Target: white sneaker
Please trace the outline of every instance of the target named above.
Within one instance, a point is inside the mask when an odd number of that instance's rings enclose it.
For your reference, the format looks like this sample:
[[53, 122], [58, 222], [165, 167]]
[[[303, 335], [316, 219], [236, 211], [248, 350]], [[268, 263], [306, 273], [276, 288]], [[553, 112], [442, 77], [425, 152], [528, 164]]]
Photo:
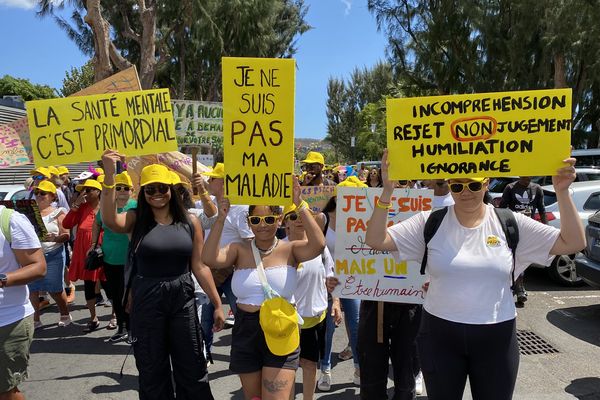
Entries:
[[359, 368], [355, 368], [354, 372], [353, 381], [354, 385], [360, 386], [360, 372]]
[[423, 376], [421, 371], [418, 372], [420, 373], [416, 376], [415, 381], [415, 391], [417, 395], [422, 395], [423, 391]]
[[69, 313], [67, 316], [63, 316], [61, 315], [57, 324], [57, 326], [61, 327], [65, 327], [71, 324], [72, 322], [72, 317]]
[[320, 391], [327, 392], [331, 390], [331, 372], [332, 371], [328, 370], [326, 371], [322, 371], [317, 386]]

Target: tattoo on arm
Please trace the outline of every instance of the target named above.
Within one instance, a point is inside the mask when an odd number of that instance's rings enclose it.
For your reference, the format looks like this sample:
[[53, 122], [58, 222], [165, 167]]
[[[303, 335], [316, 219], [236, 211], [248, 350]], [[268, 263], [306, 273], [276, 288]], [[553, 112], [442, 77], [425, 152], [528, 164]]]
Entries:
[[263, 385], [266, 389], [267, 391], [271, 393], [275, 393], [283, 390], [287, 385], [288, 381], [283, 379], [281, 380], [276, 380], [278, 379], [273, 380], [263, 379]]

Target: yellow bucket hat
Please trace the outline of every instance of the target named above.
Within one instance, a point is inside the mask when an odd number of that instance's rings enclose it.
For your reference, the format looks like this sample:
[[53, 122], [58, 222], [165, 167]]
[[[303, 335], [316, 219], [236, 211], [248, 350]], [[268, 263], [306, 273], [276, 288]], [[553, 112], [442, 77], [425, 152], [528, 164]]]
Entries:
[[56, 194], [56, 186], [52, 183], [48, 181], [43, 181], [39, 183], [36, 189], [38, 189], [45, 192], [49, 192], [55, 194]]
[[317, 152], [312, 152], [312, 151], [307, 154], [307, 158], [301, 161], [303, 163], [307, 163], [311, 164], [316, 163], [323, 165], [325, 164], [324, 159], [324, 157], [321, 153]]
[[281, 356], [288, 355], [298, 348], [300, 341], [298, 315], [295, 308], [286, 300], [280, 296], [264, 301], [261, 306], [259, 318], [260, 324], [263, 331], [268, 348], [274, 355]]
[[169, 169], [163, 165], [157, 164], [152, 164], [143, 168], [141, 174], [140, 182], [140, 186], [143, 186], [154, 183], [161, 183], [169, 185], [173, 184], [172, 183], [172, 178]]
[[202, 175], [214, 178], [217, 178], [224, 179], [226, 174], [225, 173], [224, 164], [222, 163], [217, 163], [214, 168], [210, 171], [206, 172], [203, 172]]
[[134, 186], [133, 185], [132, 180], [127, 171], [125, 171], [115, 176], [115, 185], [122, 185], [130, 187]]
[[358, 177], [354, 176], [350, 176], [336, 186], [334, 190], [334, 196], [337, 196], [337, 188], [340, 187], [353, 187], [364, 188], [368, 187], [368, 185], [358, 179]]
[[80, 184], [75, 187], [76, 191], [80, 192], [85, 188], [92, 188], [97, 189], [101, 191], [102, 189], [101, 183], [93, 179], [88, 179], [82, 184]]
[[63, 166], [58, 166], [57, 169], [59, 173], [59, 175], [68, 174], [70, 173], [67, 167]]

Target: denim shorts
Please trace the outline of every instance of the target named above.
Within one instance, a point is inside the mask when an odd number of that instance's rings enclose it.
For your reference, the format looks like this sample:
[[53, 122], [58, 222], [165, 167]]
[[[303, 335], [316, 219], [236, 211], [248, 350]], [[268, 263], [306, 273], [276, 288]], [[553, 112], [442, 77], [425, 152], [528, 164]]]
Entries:
[[62, 246], [44, 255], [46, 260], [47, 268], [45, 277], [39, 279], [28, 284], [29, 289], [31, 292], [42, 291], [46, 291], [50, 293], [59, 293], [63, 291], [64, 287], [64, 278], [65, 256], [64, 246]]
[[4, 393], [9, 391], [21, 384], [27, 377], [27, 370], [29, 358], [29, 351], [34, 332], [33, 319], [30, 315], [21, 320], [5, 326], [0, 327], [0, 393]]

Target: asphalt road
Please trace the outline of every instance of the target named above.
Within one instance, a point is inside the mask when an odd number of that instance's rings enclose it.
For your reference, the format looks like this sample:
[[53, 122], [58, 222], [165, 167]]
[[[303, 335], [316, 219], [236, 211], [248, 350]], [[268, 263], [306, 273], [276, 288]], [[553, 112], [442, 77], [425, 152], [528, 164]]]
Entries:
[[[529, 269], [526, 283], [530, 296], [525, 308], [519, 310], [518, 329], [534, 333], [558, 351], [557, 353], [521, 356], [520, 370], [514, 399], [553, 400], [565, 399], [600, 400], [600, 291], [589, 288], [562, 288], [551, 282], [543, 270]], [[104, 329], [110, 317], [109, 308], [98, 308], [103, 328], [89, 335], [81, 332], [89, 314], [84, 307], [82, 287], [78, 287], [77, 299], [72, 312], [76, 324], [63, 328], [55, 327], [59, 317], [54, 305], [43, 311], [42, 320], [47, 326], [36, 333], [31, 349], [30, 379], [21, 387], [28, 400], [67, 399], [137, 399], [137, 372], [132, 354], [125, 360], [129, 347], [124, 343], [113, 344], [105, 341], [114, 332]], [[214, 349], [215, 364], [209, 368], [212, 391], [216, 399], [243, 399], [238, 378], [227, 370], [231, 329], [216, 335]], [[344, 329], [340, 327], [336, 331], [334, 339], [334, 359], [332, 392], [318, 393], [315, 398], [337, 400], [358, 398], [358, 388], [352, 384], [353, 360], [337, 361], [337, 353], [342, 350], [347, 342]], [[297, 379], [296, 392], [301, 393], [301, 385]], [[123, 378], [119, 376], [120, 367], [124, 363]], [[471, 399], [467, 388], [465, 399]]]

